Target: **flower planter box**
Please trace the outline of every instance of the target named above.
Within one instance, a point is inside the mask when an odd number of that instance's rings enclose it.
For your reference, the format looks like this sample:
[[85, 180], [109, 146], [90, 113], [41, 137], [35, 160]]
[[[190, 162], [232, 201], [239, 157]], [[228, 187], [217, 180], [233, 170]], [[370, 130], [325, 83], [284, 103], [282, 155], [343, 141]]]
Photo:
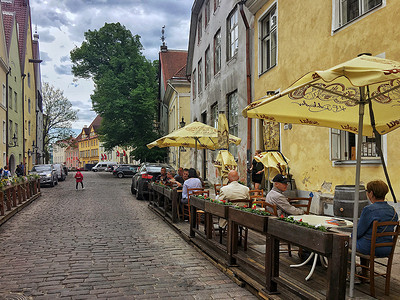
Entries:
[[159, 193], [162, 194], [163, 194], [164, 187], [157, 184], [153, 184], [152, 187], [154, 191]]
[[205, 210], [206, 212], [219, 217], [226, 219], [228, 218], [229, 208], [231, 206], [212, 202], [210, 201], [206, 201], [205, 204]]
[[268, 233], [281, 239], [300, 246], [323, 254], [327, 254], [331, 253], [332, 249], [332, 232], [325, 232], [318, 230], [283, 221], [275, 218], [269, 222], [268, 227]]
[[234, 222], [240, 225], [244, 226], [262, 233], [266, 233], [268, 225], [268, 220], [271, 216], [266, 216], [255, 214], [237, 209], [233, 207], [229, 207], [229, 220]]
[[190, 205], [196, 207], [196, 208], [201, 210], [205, 210], [205, 203], [207, 202], [209, 202], [204, 199], [195, 196], [191, 196], [190, 199]]
[[168, 198], [171, 199], [172, 197], [173, 190], [169, 188], [165, 187], [163, 189], [163, 195]]

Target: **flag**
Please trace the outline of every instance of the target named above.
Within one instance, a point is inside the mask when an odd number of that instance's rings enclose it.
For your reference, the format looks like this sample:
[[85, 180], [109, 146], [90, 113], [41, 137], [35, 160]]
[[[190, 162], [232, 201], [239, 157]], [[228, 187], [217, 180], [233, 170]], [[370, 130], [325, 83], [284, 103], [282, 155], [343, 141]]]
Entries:
[[120, 153], [117, 149], [116, 153], [117, 151], [117, 157], [121, 156], [120, 155]]
[[104, 160], [104, 156], [105, 155], [101, 154], [101, 160]]
[[104, 158], [107, 159], [107, 155], [105, 154], [104, 153]]
[[123, 155], [126, 156], [126, 153], [124, 149], [123, 151]]

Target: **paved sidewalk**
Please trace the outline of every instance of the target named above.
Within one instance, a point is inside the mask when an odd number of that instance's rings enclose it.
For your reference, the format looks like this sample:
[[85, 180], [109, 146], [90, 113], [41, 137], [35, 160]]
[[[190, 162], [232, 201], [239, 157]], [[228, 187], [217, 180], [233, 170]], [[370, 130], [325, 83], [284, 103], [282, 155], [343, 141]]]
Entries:
[[238, 286], [216, 268], [192, 247], [183, 240], [168, 226], [148, 209], [146, 201], [138, 201], [130, 193], [130, 178], [118, 179], [107, 173], [84, 172], [85, 190], [76, 191], [72, 173], [55, 188], [43, 188], [41, 197], [0, 227], [0, 299], [7, 293], [16, 293], [34, 299], [109, 299], [144, 299], [167, 298], [192, 299], [256, 299], [250, 292]]

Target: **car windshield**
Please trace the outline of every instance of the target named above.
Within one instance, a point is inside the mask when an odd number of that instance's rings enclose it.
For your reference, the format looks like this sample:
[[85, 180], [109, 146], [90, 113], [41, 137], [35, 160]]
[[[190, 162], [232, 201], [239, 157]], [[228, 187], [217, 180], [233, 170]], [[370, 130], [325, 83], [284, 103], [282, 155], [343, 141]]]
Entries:
[[35, 166], [32, 168], [32, 172], [40, 172], [47, 171], [51, 171], [51, 166]]
[[[153, 173], [159, 173], [161, 172], [161, 168], [163, 167], [159, 166], [147, 166], [147, 171]], [[167, 171], [168, 171], [171, 169], [168, 167], [166, 167]]]

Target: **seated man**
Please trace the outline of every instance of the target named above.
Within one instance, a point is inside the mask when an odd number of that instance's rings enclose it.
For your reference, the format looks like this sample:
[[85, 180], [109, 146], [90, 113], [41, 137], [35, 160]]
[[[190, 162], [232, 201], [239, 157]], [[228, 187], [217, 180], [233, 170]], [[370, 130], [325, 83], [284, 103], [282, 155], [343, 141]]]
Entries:
[[188, 173], [188, 177], [190, 177], [184, 182], [182, 192], [182, 196], [181, 203], [186, 204], [188, 203], [188, 197], [189, 197], [188, 193], [188, 189], [202, 189], [203, 187], [199, 178], [197, 178], [197, 174], [195, 169], [194, 168], [190, 168]]
[[[389, 190], [387, 184], [379, 179], [368, 183], [367, 186], [367, 196], [372, 204], [363, 208], [357, 228], [357, 251], [367, 255], [371, 254], [370, 253], [373, 222], [376, 221], [380, 222], [391, 221], [398, 221], [398, 216], [394, 208], [385, 201], [385, 197]], [[391, 251], [391, 247], [379, 247], [375, 249], [375, 255], [378, 257], [388, 257]], [[378, 243], [392, 242], [392, 236], [383, 236], [376, 239]], [[394, 230], [393, 225], [384, 227], [378, 227], [378, 232], [384, 232], [382, 231], [393, 232]]]
[[[235, 170], [231, 170], [228, 174], [228, 178], [229, 184], [225, 186], [221, 187], [219, 197], [218, 195], [218, 200], [227, 200], [228, 202], [232, 200], [250, 200], [249, 188], [243, 185], [238, 182], [239, 178], [239, 173]], [[227, 221], [221, 218], [219, 222], [219, 227], [223, 228], [227, 225]], [[235, 202], [234, 205], [239, 206], [250, 205], [246, 202]]]
[[167, 174], [166, 169], [167, 168], [163, 167], [161, 169], [160, 176], [159, 174], [156, 178], [156, 182], [164, 183], [167, 178]]
[[178, 175], [177, 173], [174, 177], [174, 178], [177, 182], [178, 181], [182, 186], [184, 182], [183, 176], [184, 170], [181, 166], [178, 170]]
[[176, 187], [180, 187], [183, 185], [178, 181], [176, 180], [174, 176], [175, 176], [175, 172], [172, 170], [171, 170], [167, 172], [167, 179], [165, 181], [165, 185], [166, 185], [173, 188]]
[[[228, 178], [229, 184], [221, 188], [218, 200], [228, 200], [226, 201], [235, 200], [239, 200], [244, 199], [248, 200], [250, 199], [249, 188], [239, 183], [238, 184], [239, 177], [239, 173], [235, 170], [231, 170], [228, 174]], [[234, 204], [240, 206], [248, 205], [248, 203], [246, 202], [238, 202]]]
[[[266, 202], [271, 204], [276, 205], [278, 216], [284, 215], [285, 217], [289, 215], [300, 215], [305, 214], [303, 210], [295, 207], [290, 204], [288, 198], [282, 193], [286, 191], [289, 179], [284, 176], [278, 173], [273, 179], [274, 186], [273, 187], [266, 197]], [[273, 212], [270, 209], [269, 212]]]

